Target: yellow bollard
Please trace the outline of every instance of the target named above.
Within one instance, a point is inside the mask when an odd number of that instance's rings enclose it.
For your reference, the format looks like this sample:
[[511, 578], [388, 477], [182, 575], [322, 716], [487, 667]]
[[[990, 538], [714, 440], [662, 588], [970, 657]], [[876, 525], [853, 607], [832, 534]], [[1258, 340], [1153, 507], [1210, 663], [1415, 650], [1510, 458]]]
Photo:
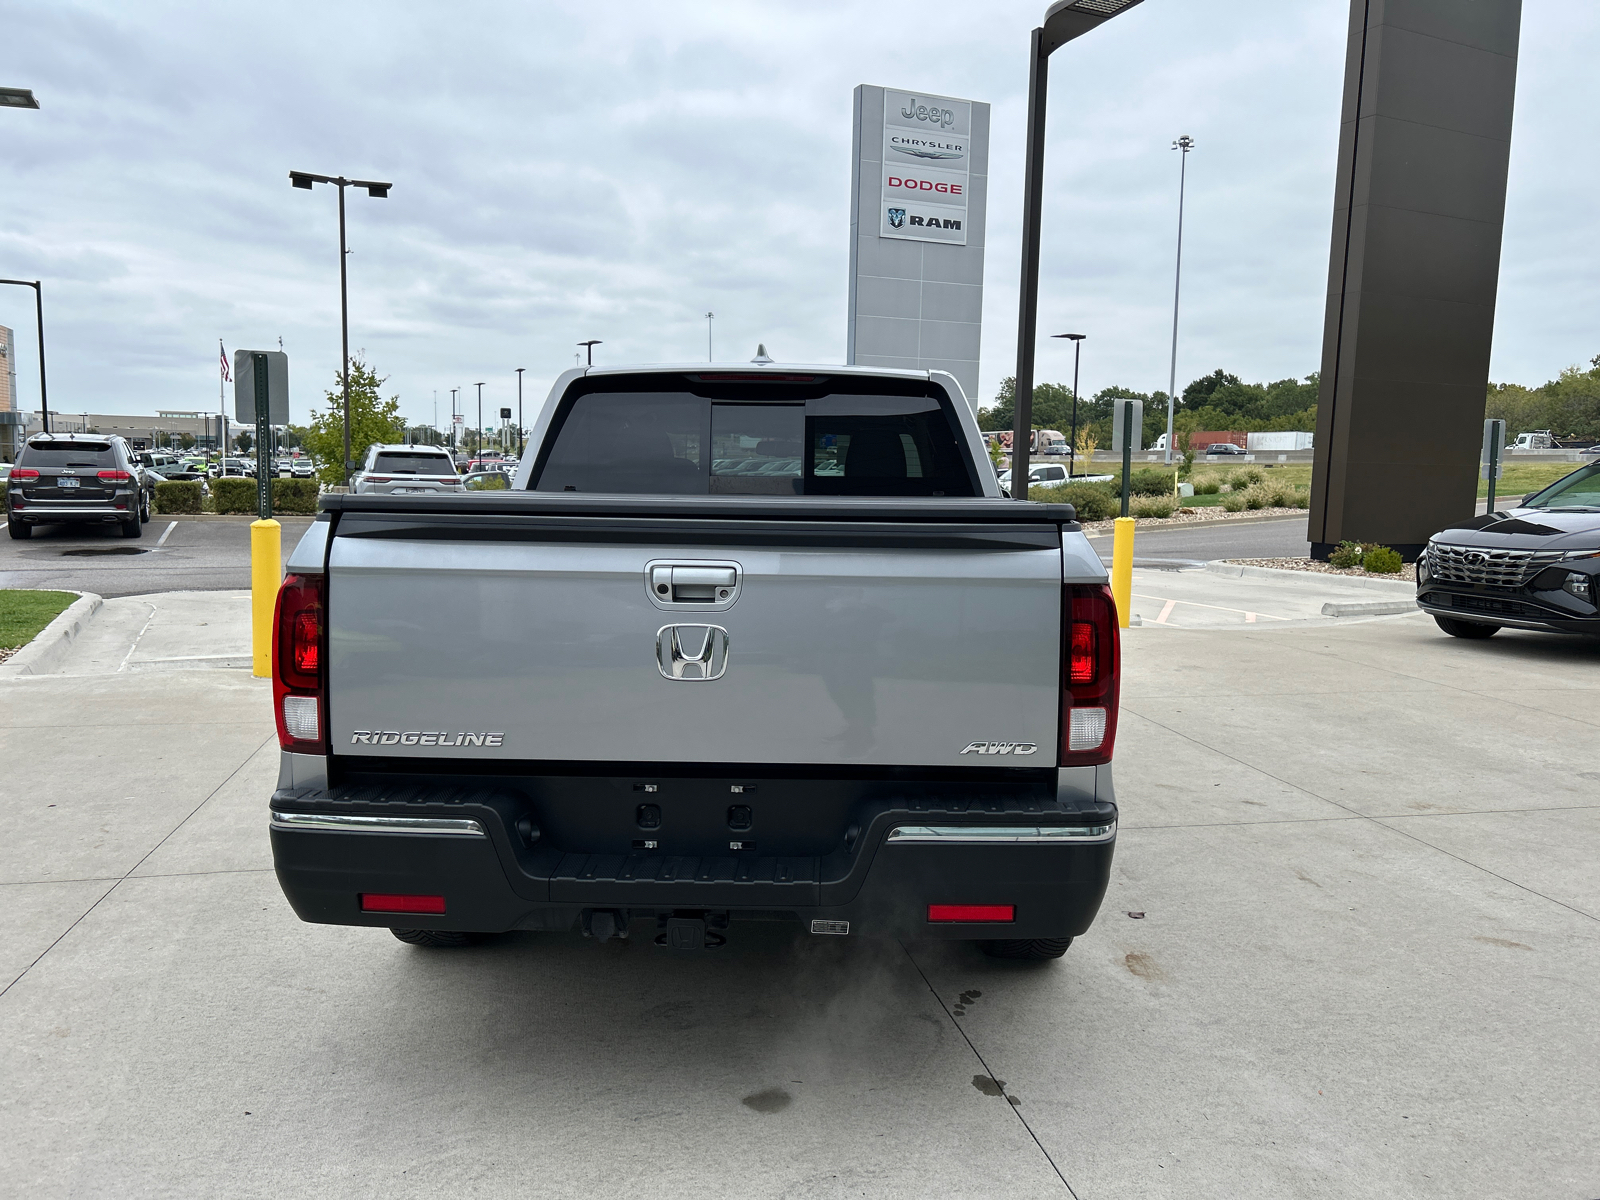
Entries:
[[1122, 516], [1114, 521], [1113, 561], [1111, 576], [1111, 588], [1117, 607], [1119, 626], [1124, 629], [1129, 628], [1131, 612], [1131, 575], [1133, 559], [1135, 520]]
[[271, 518], [254, 521], [251, 525], [252, 631], [253, 676], [266, 678], [271, 676], [272, 623], [276, 599], [282, 577], [281, 564], [281, 525]]

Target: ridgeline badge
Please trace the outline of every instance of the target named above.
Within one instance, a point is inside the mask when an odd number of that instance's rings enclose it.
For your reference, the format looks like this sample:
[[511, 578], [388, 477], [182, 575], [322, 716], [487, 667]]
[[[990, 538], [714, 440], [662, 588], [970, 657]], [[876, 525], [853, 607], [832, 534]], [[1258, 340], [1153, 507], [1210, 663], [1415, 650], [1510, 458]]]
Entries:
[[352, 731], [351, 744], [390, 746], [394, 745], [451, 747], [462, 746], [480, 746], [497, 747], [503, 744], [504, 732], [441, 732], [419, 731]]

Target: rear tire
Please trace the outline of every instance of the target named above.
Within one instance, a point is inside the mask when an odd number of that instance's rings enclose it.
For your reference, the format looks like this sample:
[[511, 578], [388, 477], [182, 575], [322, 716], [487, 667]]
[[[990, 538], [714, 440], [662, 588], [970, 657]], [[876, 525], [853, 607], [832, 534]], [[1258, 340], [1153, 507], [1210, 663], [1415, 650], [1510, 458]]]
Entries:
[[148, 523], [151, 519], [152, 515], [151, 504], [151, 498], [149, 492], [141, 492], [141, 502], [139, 511], [139, 515], [141, 523]]
[[135, 512], [131, 519], [120, 524], [121, 536], [125, 538], [138, 538], [142, 536], [143, 527], [137, 512]]
[[1484, 639], [1492, 636], [1500, 630], [1502, 626], [1458, 620], [1435, 615], [1434, 619], [1441, 630], [1454, 637], [1469, 639]]
[[992, 940], [981, 942], [980, 947], [986, 955], [996, 958], [1016, 960], [1049, 960], [1061, 958], [1072, 942], [1072, 937], [1059, 938], [1047, 938]]
[[467, 932], [439, 930], [390, 928], [390, 932], [399, 940], [411, 945], [430, 948], [462, 948], [473, 944], [477, 936]]
[[24, 540], [29, 538], [33, 535], [34, 527], [29, 523], [12, 518], [8, 518], [8, 531], [11, 538], [17, 540]]

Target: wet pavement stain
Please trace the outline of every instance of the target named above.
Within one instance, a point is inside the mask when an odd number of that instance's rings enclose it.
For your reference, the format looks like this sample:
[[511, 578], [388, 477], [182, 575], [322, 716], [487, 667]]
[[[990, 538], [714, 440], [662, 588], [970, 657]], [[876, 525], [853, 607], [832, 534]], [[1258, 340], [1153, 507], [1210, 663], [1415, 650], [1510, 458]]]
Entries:
[[958, 1017], [964, 1016], [969, 1006], [983, 994], [980, 990], [972, 989], [960, 994], [953, 1009], [954, 1015]]
[[987, 1075], [979, 1074], [972, 1077], [972, 1086], [986, 1096], [999, 1097], [1004, 1095], [1005, 1081], [996, 1080]]
[[1130, 952], [1125, 955], [1124, 964], [1127, 970], [1136, 976], [1153, 982], [1166, 979], [1166, 973], [1158, 966], [1153, 958], [1147, 954], [1140, 952]]
[[1482, 943], [1503, 948], [1513, 949], [1532, 950], [1532, 947], [1522, 943], [1506, 939], [1475, 934], [1474, 939]]
[[792, 1096], [782, 1088], [770, 1088], [742, 1098], [743, 1105], [759, 1113], [770, 1114], [781, 1112], [792, 1103]]

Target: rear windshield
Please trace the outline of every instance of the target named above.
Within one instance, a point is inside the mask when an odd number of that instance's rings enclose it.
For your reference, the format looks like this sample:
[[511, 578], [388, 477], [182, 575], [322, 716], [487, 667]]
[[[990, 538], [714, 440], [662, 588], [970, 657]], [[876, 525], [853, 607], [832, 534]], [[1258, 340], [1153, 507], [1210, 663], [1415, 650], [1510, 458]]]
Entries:
[[114, 468], [118, 465], [113, 448], [108, 442], [78, 442], [70, 444], [51, 445], [27, 444], [18, 456], [17, 465], [39, 468], [85, 467]]
[[916, 381], [906, 381], [903, 394], [893, 394], [900, 381], [820, 379], [808, 384], [695, 382], [681, 377], [663, 378], [660, 390], [643, 390], [635, 378], [627, 390], [590, 391], [566, 402], [554, 422], [554, 437], [533, 485], [535, 490], [603, 493], [705, 495], [975, 496], [947, 400]]
[[438, 475], [453, 475], [457, 472], [452, 459], [441, 453], [393, 451], [378, 453], [372, 470], [376, 472], [403, 473]]

